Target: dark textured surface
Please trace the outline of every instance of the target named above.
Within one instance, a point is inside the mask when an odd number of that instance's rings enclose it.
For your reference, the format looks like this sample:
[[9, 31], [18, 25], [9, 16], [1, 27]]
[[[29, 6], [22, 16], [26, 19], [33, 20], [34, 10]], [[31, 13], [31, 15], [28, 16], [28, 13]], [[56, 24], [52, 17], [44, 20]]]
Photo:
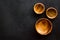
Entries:
[[[59, 19], [60, 15], [60, 1], [58, 0], [0, 0], [0, 39], [12, 39], [19, 40], [17, 39], [22, 40], [60, 40], [60, 17]], [[33, 5], [38, 2], [43, 2], [41, 3], [45, 4], [46, 9], [51, 6], [55, 7], [58, 11], [58, 15], [56, 19], [51, 20], [53, 24], [53, 29], [51, 33], [52, 34], [50, 34], [46, 36], [39, 35], [35, 30], [34, 23], [35, 25], [36, 20], [40, 19], [38, 18], [43, 18], [43, 17], [47, 18], [45, 14], [45, 12], [41, 15], [36, 15], [33, 10]]]

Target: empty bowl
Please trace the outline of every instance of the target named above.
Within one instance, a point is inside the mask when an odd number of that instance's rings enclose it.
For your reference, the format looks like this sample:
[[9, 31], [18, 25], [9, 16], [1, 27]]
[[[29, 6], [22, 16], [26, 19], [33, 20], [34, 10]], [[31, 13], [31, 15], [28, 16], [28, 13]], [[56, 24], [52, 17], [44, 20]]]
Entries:
[[35, 24], [35, 28], [37, 32], [38, 33], [42, 35], [46, 35], [50, 33], [51, 33], [52, 29], [52, 25], [51, 21], [46, 18], [41, 18], [37, 20]]
[[34, 6], [34, 12], [37, 14], [41, 14], [45, 11], [45, 7], [43, 3], [36, 3]]
[[58, 14], [57, 9], [53, 8], [55, 7], [50, 7], [46, 10], [46, 14], [48, 18], [52, 19], [56, 18]]

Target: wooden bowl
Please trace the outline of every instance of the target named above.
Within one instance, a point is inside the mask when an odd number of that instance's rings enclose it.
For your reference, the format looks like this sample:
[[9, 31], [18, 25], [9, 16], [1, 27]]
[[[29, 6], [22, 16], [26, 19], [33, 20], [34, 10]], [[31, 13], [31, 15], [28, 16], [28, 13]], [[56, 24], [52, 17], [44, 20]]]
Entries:
[[55, 7], [50, 7], [46, 10], [46, 14], [48, 18], [52, 19], [56, 18], [58, 14], [57, 9], [53, 8]]
[[45, 7], [43, 3], [36, 3], [34, 6], [34, 12], [37, 14], [41, 14], [45, 11]]
[[40, 34], [42, 35], [46, 35], [50, 33], [52, 30], [52, 25], [51, 21], [46, 18], [41, 18], [37, 20], [35, 26], [36, 31]]

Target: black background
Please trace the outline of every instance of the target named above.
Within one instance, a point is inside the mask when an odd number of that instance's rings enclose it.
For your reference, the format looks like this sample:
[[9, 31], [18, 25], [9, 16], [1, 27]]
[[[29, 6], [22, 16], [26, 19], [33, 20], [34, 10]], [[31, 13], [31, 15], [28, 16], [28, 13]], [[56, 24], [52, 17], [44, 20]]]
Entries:
[[[22, 40], [60, 40], [60, 17], [59, 19], [60, 15], [60, 1], [58, 0], [0, 0], [0, 38], [1, 40], [4, 39], [5, 40], [6, 39], [10, 40], [8, 39], [19, 40], [17, 39]], [[43, 14], [39, 15], [35, 14], [34, 10], [33, 12], [33, 7], [35, 3], [38, 3], [36, 2], [40, 2], [44, 4], [46, 9], [51, 6], [56, 8], [58, 11], [58, 16], [54, 19], [53, 20], [49, 19], [53, 24], [53, 29], [51, 33], [49, 35], [45, 36], [39, 35], [36, 31], [34, 25], [36, 21], [40, 18], [44, 18], [42, 17], [47, 18], [45, 14], [45, 11]]]

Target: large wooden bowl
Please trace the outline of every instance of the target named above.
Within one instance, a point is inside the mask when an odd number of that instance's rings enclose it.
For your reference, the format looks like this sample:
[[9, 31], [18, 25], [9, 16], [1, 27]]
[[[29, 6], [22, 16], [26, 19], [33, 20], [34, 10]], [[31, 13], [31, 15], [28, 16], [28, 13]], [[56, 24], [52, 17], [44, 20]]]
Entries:
[[41, 18], [37, 20], [35, 26], [36, 31], [40, 34], [42, 35], [46, 35], [50, 33], [52, 30], [52, 25], [51, 21], [46, 18]]

